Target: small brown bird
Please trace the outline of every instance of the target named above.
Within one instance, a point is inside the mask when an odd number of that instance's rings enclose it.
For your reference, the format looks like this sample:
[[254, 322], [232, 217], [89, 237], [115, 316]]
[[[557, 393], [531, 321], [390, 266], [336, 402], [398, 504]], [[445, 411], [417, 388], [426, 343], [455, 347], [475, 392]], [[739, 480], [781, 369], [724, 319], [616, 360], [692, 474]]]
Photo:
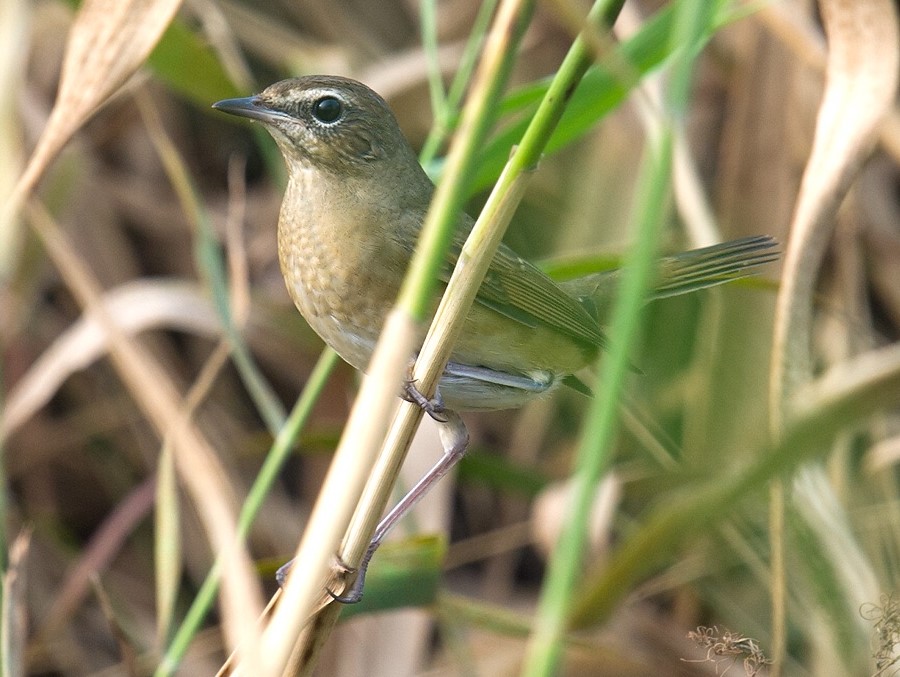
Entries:
[[[219, 101], [214, 108], [260, 121], [275, 139], [287, 163], [289, 178], [278, 226], [279, 260], [291, 297], [312, 328], [351, 365], [365, 371], [386, 314], [395, 301], [434, 190], [383, 98], [359, 82], [334, 76], [310, 76], [277, 82], [255, 97]], [[439, 387], [446, 407], [456, 410], [510, 408], [551, 391], [562, 379], [591, 363], [604, 343], [600, 319], [592, 313], [598, 299], [609, 299], [617, 281], [616, 273], [604, 273], [559, 284], [502, 244], [482, 285]], [[662, 259], [656, 297], [674, 295], [726, 282], [747, 274], [749, 268], [774, 260], [776, 243], [768, 237], [751, 237]], [[473, 220], [462, 213], [453, 252], [444, 273], [445, 282]]]
[[[382, 97], [354, 80], [331, 76], [309, 76], [277, 82], [256, 96], [220, 101], [213, 108], [261, 122], [276, 140], [287, 165], [289, 178], [278, 225], [279, 260], [291, 298], [314, 330], [351, 365], [365, 371], [387, 314], [394, 303], [435, 189]], [[546, 395], [573, 374], [594, 361], [606, 341], [600, 325], [618, 279], [617, 273], [601, 273], [558, 284], [506, 246], [501, 245], [488, 271], [437, 389], [447, 410], [498, 409], [520, 406], [533, 398]], [[661, 259], [654, 298], [686, 293], [746, 276], [750, 269], [777, 259], [776, 241], [758, 235]], [[473, 221], [467, 214], [459, 214], [458, 231], [441, 281], [446, 282]]]

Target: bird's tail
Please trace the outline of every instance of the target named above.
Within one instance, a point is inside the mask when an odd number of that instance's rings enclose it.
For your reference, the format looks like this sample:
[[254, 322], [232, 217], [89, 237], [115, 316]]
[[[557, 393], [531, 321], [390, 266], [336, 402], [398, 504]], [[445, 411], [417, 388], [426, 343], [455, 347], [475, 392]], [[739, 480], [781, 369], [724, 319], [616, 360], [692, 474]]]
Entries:
[[[665, 257], [660, 260], [656, 283], [650, 295], [650, 300], [665, 298], [688, 293], [726, 283], [752, 275], [758, 267], [777, 260], [779, 253], [779, 242], [770, 236], [758, 235], [734, 240]], [[601, 308], [606, 308], [613, 298], [622, 272], [617, 270], [593, 274], [564, 282], [562, 286], [571, 294], [581, 300], [595, 315], [602, 314]]]

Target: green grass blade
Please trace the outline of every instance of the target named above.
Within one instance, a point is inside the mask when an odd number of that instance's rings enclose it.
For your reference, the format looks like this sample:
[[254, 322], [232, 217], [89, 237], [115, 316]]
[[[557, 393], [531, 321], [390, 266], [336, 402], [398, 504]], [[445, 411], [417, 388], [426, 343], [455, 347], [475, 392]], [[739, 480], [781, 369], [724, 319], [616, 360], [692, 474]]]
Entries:
[[[272, 487], [282, 466], [290, 454], [297, 439], [339, 358], [331, 349], [325, 349], [312, 372], [302, 393], [275, 440], [247, 496], [238, 518], [238, 536], [245, 539], [265, 499]], [[154, 675], [160, 677], [173, 674], [214, 603], [221, 576], [221, 562], [217, 559], [209, 572]]]

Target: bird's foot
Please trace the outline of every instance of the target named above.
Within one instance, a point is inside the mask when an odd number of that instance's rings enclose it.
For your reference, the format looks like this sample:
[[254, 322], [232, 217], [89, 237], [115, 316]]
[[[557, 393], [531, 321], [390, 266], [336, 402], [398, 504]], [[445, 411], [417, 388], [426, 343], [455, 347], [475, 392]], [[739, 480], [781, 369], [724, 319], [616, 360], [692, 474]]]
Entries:
[[[332, 575], [334, 580], [344, 580], [349, 575], [358, 574], [346, 593], [336, 594], [331, 588], [326, 586], [325, 591], [335, 601], [346, 604], [353, 604], [358, 602], [362, 599], [366, 573], [371, 554], [367, 553], [366, 559], [362, 562], [359, 568], [354, 568], [343, 561], [339, 556], [335, 555], [332, 567]], [[279, 568], [276, 573], [276, 579], [279, 587], [284, 587], [293, 564], [295, 560], [290, 560]]]
[[347, 591], [340, 594], [335, 593], [331, 588], [326, 587], [327, 594], [335, 601], [344, 604], [355, 604], [362, 600], [366, 575], [371, 554], [368, 554], [358, 568], [353, 567], [344, 562], [339, 556], [335, 556], [335, 563], [333, 567], [335, 575], [344, 578], [355, 573], [356, 577], [352, 584]]
[[414, 379], [407, 379], [404, 384], [404, 391], [401, 396], [407, 401], [417, 405], [434, 420], [440, 423], [447, 423], [449, 419], [446, 414], [446, 409], [439, 390], [436, 390], [434, 398], [428, 398], [416, 387]]

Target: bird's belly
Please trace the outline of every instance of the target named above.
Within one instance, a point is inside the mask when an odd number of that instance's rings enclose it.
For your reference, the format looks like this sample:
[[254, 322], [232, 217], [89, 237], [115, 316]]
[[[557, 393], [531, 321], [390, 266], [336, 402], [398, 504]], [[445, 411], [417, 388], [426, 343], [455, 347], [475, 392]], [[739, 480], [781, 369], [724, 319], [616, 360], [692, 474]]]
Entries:
[[[446, 406], [454, 410], [494, 410], [520, 407], [529, 401], [548, 394], [558, 385], [565, 372], [535, 368], [526, 373], [503, 366], [492, 367], [491, 350], [480, 356], [467, 349], [461, 356], [455, 352], [439, 383], [440, 394]], [[347, 304], [334, 295], [334, 290], [326, 287], [311, 288], [307, 285], [289, 285], [289, 291], [297, 307], [313, 330], [347, 362], [361, 371], [365, 371], [378, 338], [386, 308], [382, 308], [379, 312], [371, 305], [348, 312]], [[470, 336], [462, 338], [463, 347], [472, 342]], [[487, 337], [491, 346], [495, 337]], [[506, 356], [516, 359], [515, 354]]]
[[476, 302], [470, 311], [450, 358], [450, 362], [440, 382], [441, 394], [448, 408], [464, 410], [485, 410], [515, 408], [552, 392], [564, 378], [589, 364], [596, 357], [597, 347], [583, 345], [544, 325], [527, 326]]
[[347, 362], [359, 370], [365, 370], [375, 346], [387, 309], [374, 302], [362, 304], [355, 301], [361, 296], [318, 282], [312, 285], [301, 282], [296, 282], [288, 286], [289, 293], [296, 306], [312, 329]]

